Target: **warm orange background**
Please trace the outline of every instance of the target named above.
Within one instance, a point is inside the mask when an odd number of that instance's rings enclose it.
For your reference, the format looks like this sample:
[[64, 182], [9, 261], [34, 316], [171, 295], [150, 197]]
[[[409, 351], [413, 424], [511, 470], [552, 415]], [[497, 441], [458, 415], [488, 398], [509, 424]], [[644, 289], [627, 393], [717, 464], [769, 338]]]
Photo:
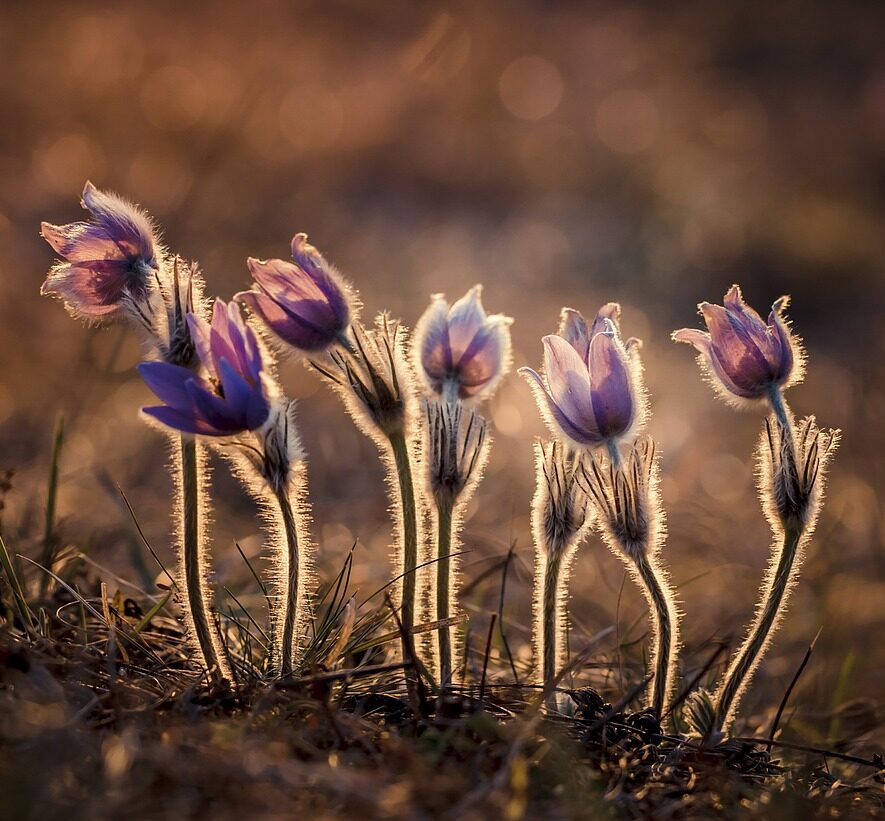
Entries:
[[[248, 283], [245, 256], [285, 256], [292, 233], [303, 230], [359, 287], [368, 313], [387, 307], [412, 325], [435, 290], [454, 296], [483, 281], [487, 308], [513, 315], [516, 365], [540, 363], [540, 335], [553, 331], [563, 303], [592, 312], [605, 300], [622, 301], [624, 333], [641, 337], [655, 415], [650, 426], [664, 454], [664, 491], [671, 535], [666, 555], [684, 601], [688, 671], [711, 651], [698, 647], [712, 637], [737, 637], [750, 614], [770, 538], [754, 495], [751, 453], [762, 421], [759, 413], [734, 413], [702, 385], [690, 350], [667, 341], [670, 329], [698, 323], [694, 307], [700, 299], [717, 300], [734, 280], [760, 310], [785, 291], [795, 296], [791, 313], [811, 356], [806, 384], [789, 393], [794, 409], [845, 430], [824, 513], [790, 614], [746, 704], [750, 715], [775, 707], [809, 640], [824, 626], [817, 650], [793, 700], [796, 725], [813, 741], [828, 740], [835, 701], [879, 696], [883, 662], [883, 352], [882, 307], [885, 126], [885, 65], [875, 4], [678, 3], [658, 12], [641, 3], [151, 3], [10, 3], [0, 10], [0, 350], [0, 466], [17, 469], [4, 514], [3, 530], [17, 551], [34, 551], [41, 531], [52, 417], [63, 410], [68, 426], [59, 505], [64, 538], [138, 584], [153, 574], [113, 486], [125, 488], [149, 537], [167, 558], [168, 492], [161, 438], [138, 420], [137, 410], [150, 396], [133, 372], [139, 349], [121, 330], [85, 330], [37, 292], [54, 255], [37, 234], [41, 218], [64, 223], [81, 217], [77, 199], [86, 178], [142, 203], [162, 223], [169, 246], [204, 265], [210, 291], [226, 298]], [[323, 574], [336, 572], [352, 540], [358, 538], [356, 583], [368, 592], [387, 578], [388, 523], [374, 446], [357, 433], [329, 392], [294, 360], [282, 368], [286, 389], [300, 399]], [[513, 374], [490, 405], [497, 443], [467, 527], [467, 577], [475, 577], [515, 539], [524, 569], [532, 559], [527, 522], [533, 477], [531, 441], [543, 431], [527, 387]], [[594, 538], [582, 548], [573, 579], [573, 649], [618, 617], [621, 639], [635, 642], [643, 632], [642, 605], [628, 581], [618, 606], [623, 569]], [[254, 556], [261, 548], [250, 506], [222, 466], [217, 472], [216, 561], [218, 577], [240, 592], [252, 589], [232, 539]], [[530, 579], [525, 569], [508, 589], [509, 632], [516, 645], [526, 638]], [[496, 578], [471, 593], [475, 635], [485, 636], [485, 612], [496, 607]], [[857, 703], [840, 725], [869, 718], [866, 705]], [[642, 642], [624, 652], [637, 661]]]

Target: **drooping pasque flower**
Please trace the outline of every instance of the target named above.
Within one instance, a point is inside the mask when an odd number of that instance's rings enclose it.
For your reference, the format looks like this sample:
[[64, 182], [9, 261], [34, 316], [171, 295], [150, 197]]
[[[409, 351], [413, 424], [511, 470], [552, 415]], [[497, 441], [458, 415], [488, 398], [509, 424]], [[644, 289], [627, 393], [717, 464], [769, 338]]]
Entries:
[[138, 207], [111, 193], [99, 191], [91, 182], [86, 182], [82, 196], [82, 204], [93, 219], [59, 226], [44, 222], [41, 226], [41, 235], [64, 260], [53, 267], [41, 288], [41, 294], [55, 294], [62, 298], [71, 313], [95, 321], [114, 319], [122, 309], [127, 298], [142, 299], [152, 284], [151, 279], [159, 269], [162, 250], [150, 219]]
[[415, 347], [418, 370], [430, 391], [449, 399], [480, 399], [489, 397], [508, 369], [510, 358], [511, 343], [509, 327], [513, 320], [501, 314], [487, 315], [481, 301], [482, 286], [477, 285], [450, 307], [443, 294], [433, 295], [431, 304], [417, 324], [415, 334]]
[[163, 362], [149, 362], [139, 365], [139, 372], [148, 386], [165, 405], [145, 407], [142, 411], [167, 426], [183, 432], [215, 437], [229, 436], [259, 428], [268, 420], [270, 405], [262, 377], [263, 365], [260, 348], [254, 333], [244, 320], [236, 303], [216, 300], [211, 325], [194, 314], [188, 314], [188, 322], [199, 359], [205, 371], [205, 376], [197, 375], [190, 369]]
[[671, 334], [674, 341], [690, 343], [700, 352], [703, 365], [711, 372], [714, 386], [728, 399], [754, 400], [768, 396], [773, 388], [784, 388], [801, 380], [803, 363], [798, 343], [793, 337], [782, 316], [789, 302], [788, 297], [782, 297], [774, 303], [766, 324], [755, 310], [745, 303], [738, 285], [733, 285], [724, 298], [724, 307], [704, 302], [698, 306], [708, 328], [707, 332], [694, 329], [681, 329]]
[[255, 282], [256, 289], [237, 293], [234, 298], [244, 303], [282, 340], [300, 351], [318, 352], [326, 349], [337, 341], [346, 341], [346, 334], [353, 311], [353, 297], [338, 273], [307, 240], [307, 234], [299, 233], [292, 239], [291, 248], [294, 262], [277, 259], [264, 261], [249, 257], [247, 264]]
[[590, 326], [577, 310], [563, 308], [558, 335], [548, 335], [543, 338], [545, 353], [543, 378], [531, 368], [521, 368], [520, 373], [527, 377], [534, 390], [540, 409], [552, 432], [582, 446], [591, 448], [626, 437], [643, 419], [645, 398], [640, 382], [641, 368], [637, 351], [640, 344], [638, 340], [621, 341], [618, 323], [621, 307], [616, 303], [609, 303], [600, 309]]

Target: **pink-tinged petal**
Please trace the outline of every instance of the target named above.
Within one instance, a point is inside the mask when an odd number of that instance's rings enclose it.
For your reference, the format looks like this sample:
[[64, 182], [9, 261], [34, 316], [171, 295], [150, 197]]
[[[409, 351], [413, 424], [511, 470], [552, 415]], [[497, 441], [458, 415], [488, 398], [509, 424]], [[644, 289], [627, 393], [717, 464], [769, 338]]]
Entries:
[[708, 356], [711, 354], [711, 338], [709, 333], [700, 330], [684, 328], [673, 332], [671, 335], [673, 341], [685, 343], [693, 345], [698, 351]]
[[460, 359], [469, 346], [475, 336], [483, 326], [486, 320], [486, 313], [481, 303], [482, 286], [478, 285], [470, 289], [467, 294], [453, 304], [449, 311], [448, 318], [448, 333], [453, 362], [456, 368]]
[[448, 318], [449, 306], [442, 295], [434, 294], [430, 305], [417, 323], [415, 334], [420, 353], [421, 366], [424, 373], [438, 391], [439, 385], [453, 370], [452, 354], [448, 334]]
[[122, 260], [126, 259], [117, 244], [101, 226], [83, 222], [78, 222], [63, 226], [59, 226], [43, 222], [41, 226], [41, 235], [60, 256], [73, 263], [103, 260]]
[[569, 308], [563, 308], [561, 312], [558, 334], [574, 347], [581, 359], [586, 362], [589, 351], [590, 335], [586, 321], [582, 314], [577, 310]]
[[167, 427], [186, 433], [210, 436], [225, 435], [220, 433], [205, 420], [198, 416], [186, 413], [174, 408], [163, 405], [142, 408], [143, 413], [154, 418]]
[[94, 262], [57, 266], [52, 270], [41, 288], [41, 294], [56, 294], [63, 299], [74, 313], [85, 317], [99, 319], [108, 317], [119, 311], [121, 298], [129, 280], [127, 263], [108, 260]]
[[615, 302], [610, 302], [601, 307], [595, 317], [590, 330], [590, 340], [598, 334], [607, 331], [609, 321], [614, 325], [616, 331], [620, 332], [620, 322], [621, 308], [619, 303]]
[[626, 433], [632, 426], [635, 414], [635, 404], [629, 367], [625, 352], [617, 338], [613, 322], [609, 319], [608, 330], [597, 334], [592, 338], [588, 360], [590, 373], [592, 406], [598, 429], [604, 438], [615, 438]]
[[187, 383], [194, 381], [196, 377], [192, 370], [164, 362], [156, 361], [142, 363], [137, 366], [138, 372], [149, 389], [165, 404], [184, 410], [189, 409], [192, 405], [187, 387]]
[[521, 367], [518, 372], [528, 380], [530, 384], [534, 383], [534, 393], [538, 402], [543, 404], [549, 412], [549, 418], [562, 434], [575, 442], [593, 447], [599, 445], [603, 440], [595, 430], [586, 430], [575, 425], [562, 411], [553, 399], [540, 375], [531, 368], [527, 367]]
[[573, 427], [589, 436], [598, 436], [599, 430], [593, 409], [590, 378], [586, 363], [581, 360], [574, 348], [559, 336], [550, 335], [543, 338], [545, 353], [545, 373], [549, 393], [558, 409], [569, 421]]

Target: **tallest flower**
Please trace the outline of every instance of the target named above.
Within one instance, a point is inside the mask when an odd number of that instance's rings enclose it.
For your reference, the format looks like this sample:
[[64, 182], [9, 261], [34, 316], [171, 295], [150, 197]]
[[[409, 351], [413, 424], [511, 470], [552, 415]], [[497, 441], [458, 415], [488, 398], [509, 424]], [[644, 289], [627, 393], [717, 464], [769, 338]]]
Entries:
[[62, 298], [73, 315], [95, 321], [116, 319], [130, 298], [139, 301], [144, 297], [160, 267], [161, 248], [154, 227], [145, 213], [129, 202], [111, 193], [99, 191], [91, 182], [86, 182], [82, 196], [82, 205], [91, 214], [91, 220], [62, 225], [42, 223], [41, 235], [63, 259], [51, 269], [41, 289], [42, 294], [53, 294]]

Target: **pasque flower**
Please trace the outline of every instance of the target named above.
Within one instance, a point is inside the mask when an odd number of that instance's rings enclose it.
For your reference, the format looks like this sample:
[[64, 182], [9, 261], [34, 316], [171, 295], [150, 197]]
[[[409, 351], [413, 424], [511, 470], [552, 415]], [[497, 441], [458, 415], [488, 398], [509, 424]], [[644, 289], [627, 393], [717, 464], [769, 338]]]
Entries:
[[291, 246], [294, 263], [279, 259], [263, 261], [249, 257], [247, 264], [255, 282], [255, 290], [240, 292], [234, 296], [257, 314], [278, 337], [295, 348], [307, 352], [323, 351], [337, 341], [346, 341], [346, 334], [353, 311], [353, 297], [337, 272], [307, 240], [307, 235], [299, 232], [292, 240]]
[[189, 369], [164, 362], [147, 362], [139, 365], [139, 371], [148, 386], [166, 404], [144, 408], [143, 412], [167, 426], [183, 432], [215, 437], [226, 436], [260, 428], [269, 417], [270, 407], [262, 377], [263, 366], [260, 349], [254, 333], [244, 320], [236, 303], [216, 300], [211, 325], [192, 313], [187, 317], [196, 350], [206, 376], [199, 376]]
[[562, 312], [559, 334], [544, 336], [544, 379], [531, 368], [521, 368], [520, 373], [527, 377], [535, 392], [541, 410], [553, 434], [563, 436], [580, 446], [594, 447], [623, 438], [633, 430], [644, 415], [644, 394], [640, 384], [641, 368], [637, 353], [639, 341], [632, 338], [624, 344], [620, 338], [618, 323], [620, 308], [616, 302], [601, 307], [591, 326], [576, 310], [565, 308]]
[[478, 285], [450, 306], [441, 293], [433, 295], [432, 302], [416, 326], [414, 348], [417, 360], [417, 368], [430, 391], [449, 399], [480, 399], [489, 397], [509, 367], [511, 344], [509, 326], [513, 319], [500, 314], [488, 315], [481, 302], [482, 286]]
[[745, 303], [738, 285], [733, 285], [724, 298], [724, 306], [701, 302], [698, 308], [707, 325], [708, 332], [694, 329], [683, 329], [673, 332], [672, 339], [691, 344], [700, 352], [704, 366], [712, 373], [714, 386], [728, 398], [750, 400], [768, 397], [772, 389], [785, 387], [801, 380], [802, 360], [800, 349], [781, 315], [788, 305], [788, 297], [782, 297], [775, 302], [766, 323], [755, 310]]
[[159, 258], [162, 252], [154, 228], [149, 219], [140, 209], [116, 195], [98, 190], [91, 182], [86, 182], [82, 196], [82, 205], [91, 214], [91, 221], [58, 226], [45, 222], [41, 226], [41, 235], [64, 260], [53, 267], [40, 290], [42, 294], [56, 294], [64, 300], [72, 314], [96, 321], [116, 318], [127, 296], [140, 299], [152, 285], [151, 278], [160, 268]]

